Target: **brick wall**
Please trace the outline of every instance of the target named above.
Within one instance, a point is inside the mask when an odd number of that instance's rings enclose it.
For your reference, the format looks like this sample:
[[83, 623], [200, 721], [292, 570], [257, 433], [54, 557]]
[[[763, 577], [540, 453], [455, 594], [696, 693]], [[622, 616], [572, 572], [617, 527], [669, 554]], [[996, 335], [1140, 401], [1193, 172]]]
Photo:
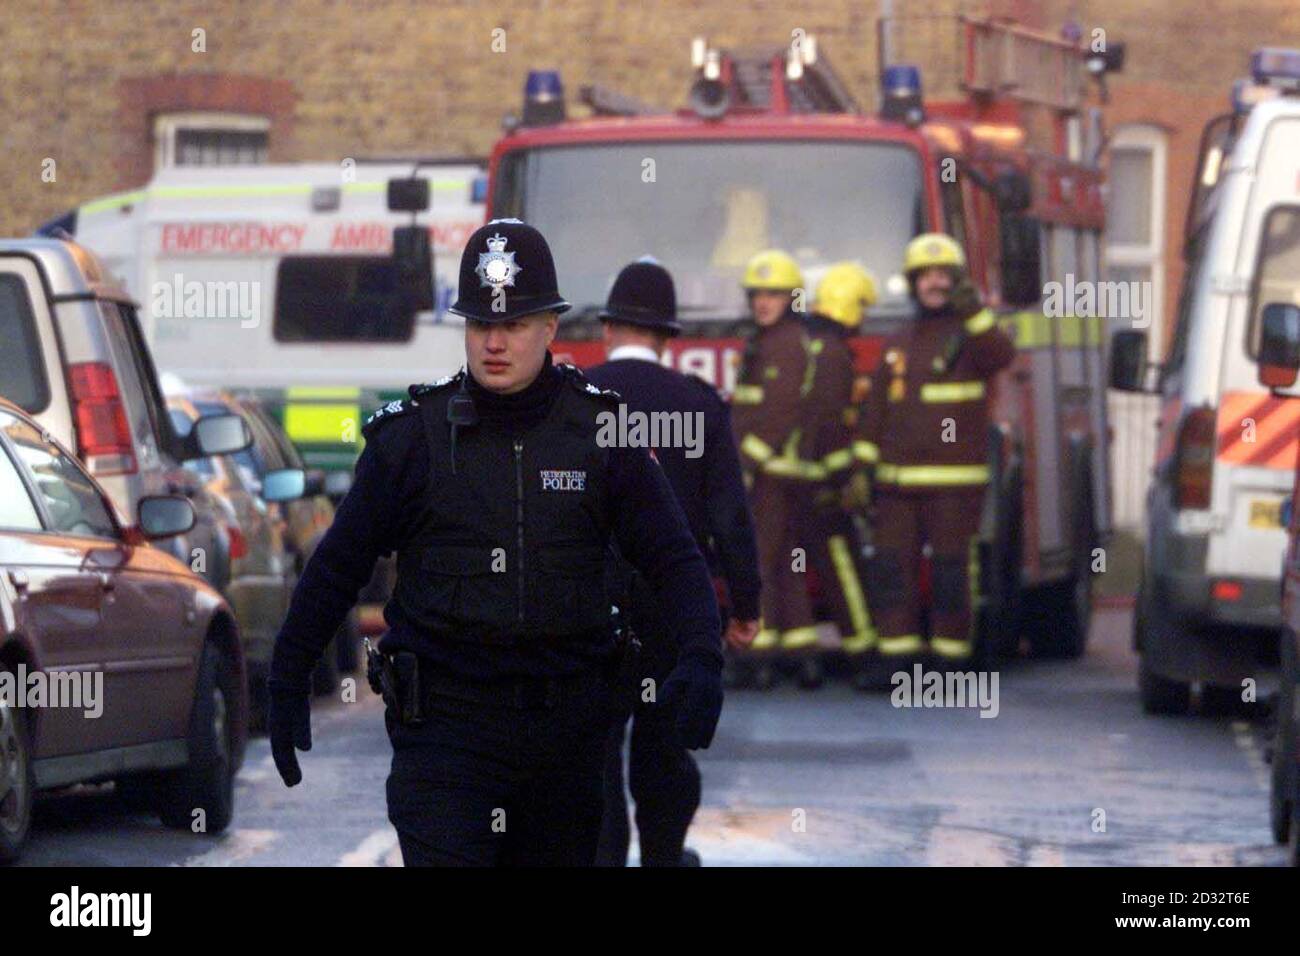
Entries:
[[[781, 43], [797, 27], [815, 34], [851, 91], [868, 107], [876, 102], [876, 2], [829, 0], [807, 3], [754, 0], [706, 4], [685, 0], [632, 4], [615, 0], [523, 0], [505, 7], [461, 0], [256, 0], [216, 5], [204, 0], [7, 0], [0, 24], [0, 183], [0, 234], [26, 233], [41, 221], [90, 198], [144, 182], [152, 166], [152, 117], [158, 110], [211, 108], [252, 112], [271, 118], [270, 154], [273, 161], [324, 160], [379, 154], [484, 155], [499, 133], [502, 114], [518, 110], [522, 80], [530, 67], [561, 67], [571, 102], [582, 83], [599, 82], [661, 106], [681, 105], [686, 91], [689, 41], [701, 33], [722, 47]], [[1086, 37], [1095, 26], [1128, 43], [1128, 64], [1114, 83], [1110, 123], [1153, 123], [1169, 134], [1166, 305], [1171, 310], [1180, 270], [1177, 253], [1196, 140], [1203, 122], [1225, 102], [1230, 81], [1244, 72], [1249, 50], [1264, 43], [1300, 45], [1300, 4], [1293, 0], [1251, 0], [1248, 15], [1237, 0], [942, 0], [922, 6], [894, 0], [898, 14], [931, 16], [978, 8], [1052, 30], [1072, 14]], [[44, 159], [57, 161], [55, 182], [41, 181]], [[493, 29], [504, 30], [505, 52], [492, 52]], [[192, 50], [195, 29], [204, 30], [205, 53]]]

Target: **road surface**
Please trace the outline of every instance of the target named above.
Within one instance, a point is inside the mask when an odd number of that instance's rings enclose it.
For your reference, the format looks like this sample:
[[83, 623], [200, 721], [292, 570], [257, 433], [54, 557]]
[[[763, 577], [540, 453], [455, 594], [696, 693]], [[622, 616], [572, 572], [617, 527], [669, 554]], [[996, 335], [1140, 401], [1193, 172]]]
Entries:
[[[1137, 702], [1127, 609], [1098, 610], [1086, 658], [1071, 662], [1006, 661], [998, 672], [997, 715], [981, 718], [979, 708], [895, 708], [888, 690], [864, 695], [837, 681], [811, 693], [787, 685], [768, 692], [730, 692], [716, 742], [701, 758], [705, 798], [689, 841], [708, 865], [1281, 865], [1284, 852], [1270, 841], [1264, 721], [1250, 716], [1144, 717]], [[357, 703], [318, 699], [313, 714], [315, 749], [301, 758], [306, 782], [292, 791], [281, 786], [264, 736], [253, 740], [237, 783], [237, 819], [227, 833], [215, 838], [171, 831], [123, 803], [107, 785], [42, 798], [25, 865], [354, 866], [401, 865], [395, 834], [387, 822], [383, 793], [389, 758], [380, 702], [362, 685]]]

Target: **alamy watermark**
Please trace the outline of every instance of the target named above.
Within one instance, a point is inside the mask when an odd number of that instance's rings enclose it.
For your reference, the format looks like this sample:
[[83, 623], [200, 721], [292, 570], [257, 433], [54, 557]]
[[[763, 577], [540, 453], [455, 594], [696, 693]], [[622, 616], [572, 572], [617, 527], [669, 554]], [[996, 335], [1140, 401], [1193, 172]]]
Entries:
[[9, 707], [22, 708], [57, 708], [82, 709], [86, 718], [97, 719], [103, 714], [103, 671], [62, 671], [28, 670], [26, 664], [20, 662], [13, 671], [0, 671], [0, 702]]
[[995, 718], [999, 712], [999, 673], [995, 671], [968, 672], [924, 670], [920, 663], [915, 663], [912, 672], [898, 671], [891, 675], [891, 684], [895, 686], [889, 698], [894, 708], [979, 708], [981, 718]]
[[151, 315], [156, 318], [176, 319], [181, 318], [238, 319], [241, 328], [250, 329], [259, 326], [261, 315], [261, 283], [253, 281], [187, 281], [181, 273], [175, 273], [171, 282], [155, 281], [151, 290]]
[[619, 404], [617, 413], [605, 410], [597, 415], [597, 443], [599, 447], [685, 448], [685, 457], [695, 459], [702, 456], [705, 423], [703, 412], [654, 412], [630, 411], [625, 404]]
[[1064, 282], [1052, 281], [1044, 284], [1043, 313], [1047, 318], [1061, 318], [1069, 316], [1084, 318], [1103, 318], [1128, 320], [1136, 330], [1150, 327], [1154, 302], [1153, 284], [1149, 281], [1104, 281], [1076, 280], [1074, 274], [1068, 272]]

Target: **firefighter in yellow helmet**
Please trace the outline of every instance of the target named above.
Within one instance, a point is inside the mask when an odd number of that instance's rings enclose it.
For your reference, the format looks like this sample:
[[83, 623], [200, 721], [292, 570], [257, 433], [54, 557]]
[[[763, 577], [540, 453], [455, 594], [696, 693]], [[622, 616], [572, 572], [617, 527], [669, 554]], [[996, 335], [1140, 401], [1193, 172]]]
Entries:
[[[982, 307], [959, 245], [947, 235], [931, 233], [916, 237], [906, 248], [904, 269], [915, 306], [915, 321], [886, 340], [867, 398], [863, 433], [856, 447], [860, 459], [875, 467], [875, 552], [869, 572], [869, 595], [882, 658], [894, 663], [928, 653], [944, 667], [966, 664], [974, 654], [976, 625], [972, 599], [979, 585], [978, 527], [987, 483], [990, 379], [1014, 360], [1014, 344], [999, 328], [993, 311]], [[929, 633], [917, 588], [923, 550], [928, 544], [931, 554]]]
[[746, 477], [755, 524], [762, 589], [762, 625], [750, 644], [733, 659], [732, 680], [770, 686], [775, 678], [775, 657], [780, 652], [814, 647], [817, 635], [805, 578], [809, 503], [816, 480], [799, 456], [802, 408], [810, 369], [810, 337], [799, 311], [805, 292], [802, 272], [792, 257], [780, 250], [765, 250], [755, 255], [746, 266], [742, 281], [755, 327], [743, 355], [732, 400], [732, 423]]
[[[820, 473], [809, 514], [807, 547], [810, 565], [821, 587], [822, 603], [839, 629], [842, 647], [856, 667], [874, 649], [876, 636], [869, 613], [861, 567], [861, 548], [853, 514], [845, 505], [854, 506], [852, 486], [865, 480], [864, 470], [855, 466], [853, 443], [857, 410], [854, 406], [855, 358], [847, 338], [860, 326], [866, 309], [876, 301], [874, 279], [857, 263], [843, 262], [831, 266], [819, 282], [807, 322], [813, 371], [805, 399], [802, 419], [801, 454]], [[820, 676], [819, 659], [814, 656], [802, 661], [801, 678], [805, 685], [815, 684]]]

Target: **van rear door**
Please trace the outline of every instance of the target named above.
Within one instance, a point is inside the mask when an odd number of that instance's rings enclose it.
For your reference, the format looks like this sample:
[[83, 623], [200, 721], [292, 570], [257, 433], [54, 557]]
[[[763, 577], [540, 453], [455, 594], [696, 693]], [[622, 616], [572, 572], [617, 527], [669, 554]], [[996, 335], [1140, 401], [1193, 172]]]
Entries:
[[[1222, 505], [1226, 534], [1213, 536], [1206, 568], [1212, 575], [1277, 580], [1285, 537], [1281, 522], [1281, 503], [1290, 492], [1300, 429], [1300, 404], [1260, 390], [1256, 379], [1260, 320], [1264, 307], [1271, 302], [1300, 303], [1300, 115], [1274, 115], [1259, 139], [1258, 158], [1232, 276], [1215, 277], [1221, 286], [1230, 285], [1235, 304], [1231, 310], [1222, 360], [1216, 472], [1216, 504]], [[1229, 162], [1248, 162], [1244, 155]]]

